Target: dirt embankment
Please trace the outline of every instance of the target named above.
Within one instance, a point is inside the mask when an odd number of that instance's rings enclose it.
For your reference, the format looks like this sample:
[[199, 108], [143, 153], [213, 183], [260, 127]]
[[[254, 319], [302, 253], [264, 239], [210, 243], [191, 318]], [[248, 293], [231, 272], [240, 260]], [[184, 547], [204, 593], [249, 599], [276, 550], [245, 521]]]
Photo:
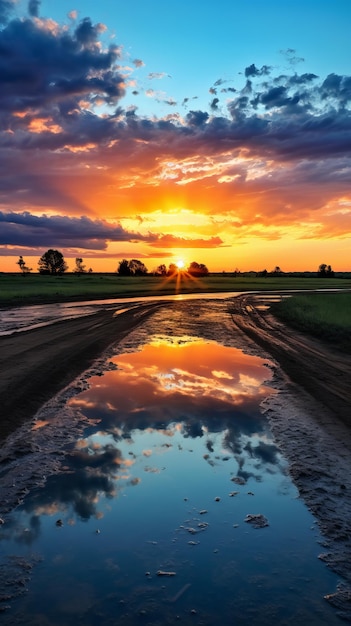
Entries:
[[351, 356], [334, 349], [330, 345], [290, 328], [275, 318], [269, 311], [269, 303], [273, 300], [277, 300], [280, 296], [267, 294], [257, 295], [247, 294], [232, 300], [230, 309], [234, 324], [242, 331], [273, 356], [293, 382], [301, 386], [320, 402], [330, 409], [349, 426], [351, 426]]
[[158, 304], [154, 303], [137, 306], [133, 305], [129, 310], [114, 316], [112, 311], [102, 311], [90, 316], [57, 322], [48, 326], [0, 337], [0, 441], [17, 428], [22, 423], [32, 417], [43, 404], [60, 390], [73, 381], [75, 377], [88, 368], [97, 357], [111, 344], [119, 341], [154, 312]]

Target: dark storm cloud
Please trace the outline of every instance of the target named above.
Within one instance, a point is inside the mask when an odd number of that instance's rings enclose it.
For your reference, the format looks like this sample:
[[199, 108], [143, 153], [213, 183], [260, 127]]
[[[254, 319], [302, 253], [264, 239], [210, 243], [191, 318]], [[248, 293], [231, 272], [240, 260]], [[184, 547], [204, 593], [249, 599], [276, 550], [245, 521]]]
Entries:
[[28, 5], [28, 12], [30, 16], [35, 17], [39, 17], [39, 9], [41, 2], [41, 0], [29, 0]]
[[327, 99], [331, 98], [340, 103], [343, 107], [350, 103], [351, 99], [351, 77], [347, 76], [342, 76], [334, 74], [330, 74], [324, 81], [321, 87], [321, 95], [323, 99]]
[[194, 126], [198, 127], [202, 126], [207, 122], [209, 118], [209, 114], [207, 112], [199, 111], [191, 111], [187, 114], [186, 118], [189, 125], [190, 126]]
[[266, 93], [262, 95], [260, 101], [264, 104], [267, 109], [274, 107], [280, 107], [285, 106], [289, 104], [297, 104], [299, 100], [298, 94], [293, 97], [293, 98], [288, 96], [288, 92], [285, 87], [281, 86], [282, 87], [273, 87], [266, 92]]
[[212, 237], [208, 239], [186, 239], [175, 237], [171, 235], [155, 234], [149, 233], [145, 235], [125, 230], [119, 223], [111, 224], [103, 220], [93, 220], [83, 216], [78, 218], [63, 216], [49, 216], [43, 215], [38, 217], [27, 212], [19, 213], [6, 213], [0, 211], [0, 245], [8, 245], [28, 247], [34, 246], [43, 247], [49, 247], [78, 248], [104, 251], [107, 247], [108, 242], [145, 242], [154, 247], [163, 247], [181, 245], [185, 247], [208, 248], [220, 246], [223, 242], [219, 237]]
[[[138, 116], [136, 108], [124, 110], [120, 106], [114, 111], [109, 110], [104, 116], [97, 114], [92, 107], [99, 99], [110, 105], [118, 103], [125, 93], [124, 76], [114, 65], [120, 53], [116, 46], [104, 51], [98, 40], [104, 29], [102, 24], [94, 24], [86, 17], [70, 30], [50, 27], [45, 20], [16, 19], [8, 22], [0, 32], [0, 109], [2, 113], [0, 129], [4, 131], [0, 139], [0, 158], [3, 163], [9, 163], [16, 150], [29, 153], [38, 149], [42, 155], [52, 155], [58, 151], [94, 144], [97, 159], [119, 158], [113, 142], [118, 141], [127, 161], [145, 153], [160, 158], [172, 147], [174, 157], [196, 149], [207, 150], [212, 154], [222, 148], [234, 150], [244, 148], [254, 152], [259, 149], [278, 157], [295, 153], [298, 159], [299, 144], [304, 158], [307, 148], [305, 137], [314, 128], [314, 134], [309, 135], [310, 152], [314, 157], [317, 147], [329, 155], [337, 145], [343, 150], [345, 134], [350, 132], [350, 113], [346, 108], [351, 98], [351, 77], [331, 74], [318, 85], [316, 74], [306, 73], [275, 77], [271, 77], [272, 69], [266, 64], [259, 68], [253, 63], [245, 69], [246, 83], [226, 105], [229, 117], [218, 115], [220, 100], [216, 96], [210, 103], [211, 118], [207, 111], [190, 111], [185, 118], [185, 124], [178, 123], [177, 119], [149, 119]], [[39, 131], [33, 132], [32, 127], [38, 117], [51, 120]], [[0, 15], [8, 14], [13, 2], [0, 0]], [[5, 187], [12, 172], [5, 166], [0, 189]], [[289, 49], [283, 53], [290, 61], [295, 59], [295, 50]], [[32, 0], [28, 5], [32, 13], [36, 11], [40, 2]], [[213, 92], [226, 81], [220, 78], [214, 83]], [[149, 77], [160, 78], [169, 75], [162, 73], [151, 73]], [[82, 100], [90, 102], [90, 110], [82, 106]], [[162, 100], [173, 107], [175, 103], [174, 99]], [[133, 62], [138, 68], [142, 63], [138, 58]], [[262, 84], [249, 78], [264, 79]], [[234, 88], [229, 87], [225, 91], [232, 94]], [[342, 109], [345, 114], [338, 118]]]
[[285, 77], [286, 82], [290, 85], [300, 85], [307, 84], [313, 81], [318, 78], [318, 76], [312, 73], [305, 73], [300, 75], [294, 74], [295, 75], [289, 77]]
[[108, 103], [116, 102], [125, 94], [124, 79], [113, 66], [120, 53], [115, 45], [102, 52], [97, 44], [98, 35], [101, 30], [101, 25], [93, 26], [89, 18], [85, 18], [72, 34], [65, 29], [54, 31], [44, 23], [38, 23], [32, 20], [14, 20], [8, 23], [4, 29], [0, 31], [0, 111], [14, 113], [28, 110], [32, 108], [44, 112], [54, 104], [63, 104], [69, 97], [74, 105], [79, 112], [78, 100], [82, 97], [92, 100], [97, 94]]
[[255, 64], [251, 64], [251, 65], [245, 68], [245, 77], [255, 77], [259, 76], [268, 75], [271, 69], [268, 65], [264, 65], [260, 68], [261, 69], [257, 68]]
[[34, 216], [27, 212], [23, 213], [8, 213], [0, 212], [0, 245], [35, 246], [55, 246], [68, 247], [72, 246], [81, 248], [102, 250], [106, 249], [108, 241], [154, 241], [154, 235], [146, 236], [124, 230], [119, 224], [114, 225], [101, 220], [94, 220], [84, 217], [75, 218], [56, 216]]

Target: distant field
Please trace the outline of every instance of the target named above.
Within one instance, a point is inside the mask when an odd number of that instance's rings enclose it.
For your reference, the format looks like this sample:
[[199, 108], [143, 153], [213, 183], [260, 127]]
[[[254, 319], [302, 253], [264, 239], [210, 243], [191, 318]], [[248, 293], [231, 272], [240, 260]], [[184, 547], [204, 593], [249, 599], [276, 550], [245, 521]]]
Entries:
[[341, 289], [351, 288], [351, 279], [332, 279], [288, 277], [247, 278], [219, 274], [200, 279], [183, 278], [179, 280], [152, 276], [140, 277], [122, 277], [112, 274], [103, 274], [81, 275], [68, 274], [60, 277], [32, 274], [25, 276], [17, 274], [0, 274], [0, 306], [17, 306], [21, 305], [109, 298], [168, 295], [178, 293], [202, 293], [236, 291], [272, 291], [322, 289], [336, 288]]
[[351, 348], [351, 293], [336, 293], [331, 294], [321, 293], [316, 293], [312, 294], [297, 295], [272, 305], [271, 310], [274, 314], [282, 320], [298, 330], [308, 333], [332, 343], [345, 351], [350, 352]]

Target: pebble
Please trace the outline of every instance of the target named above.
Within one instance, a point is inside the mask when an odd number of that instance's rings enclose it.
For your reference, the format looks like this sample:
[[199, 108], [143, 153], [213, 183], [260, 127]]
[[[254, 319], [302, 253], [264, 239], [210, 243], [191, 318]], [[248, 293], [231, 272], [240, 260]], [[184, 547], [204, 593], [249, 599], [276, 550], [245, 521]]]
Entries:
[[248, 514], [245, 519], [244, 521], [251, 524], [254, 528], [261, 528], [269, 526], [269, 523], [266, 517], [262, 514]]

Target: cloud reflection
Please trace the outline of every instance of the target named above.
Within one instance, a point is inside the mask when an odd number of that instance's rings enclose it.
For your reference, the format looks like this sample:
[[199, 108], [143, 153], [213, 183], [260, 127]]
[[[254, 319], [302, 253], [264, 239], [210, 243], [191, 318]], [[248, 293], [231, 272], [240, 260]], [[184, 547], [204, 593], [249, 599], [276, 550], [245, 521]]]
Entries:
[[145, 424], [156, 427], [160, 422], [172, 423], [180, 420], [196, 418], [201, 423], [209, 424], [210, 428], [224, 416], [235, 413], [258, 416], [258, 404], [269, 392], [267, 387], [261, 384], [271, 377], [261, 358], [244, 355], [241, 350], [223, 346], [214, 342], [181, 338], [159, 338], [146, 345], [140, 351], [117, 355], [113, 360], [118, 369], [107, 372], [97, 380], [93, 378], [91, 388], [72, 399], [70, 403], [91, 417], [98, 414], [103, 429], [110, 433], [113, 427], [122, 423], [127, 424], [129, 428], [145, 428]]
[[[117, 368], [90, 379], [90, 388], [69, 399], [69, 405], [90, 419], [92, 426], [85, 431], [85, 437], [78, 441], [67, 457], [63, 472], [50, 478], [45, 489], [39, 490], [25, 500], [23, 508], [30, 517], [31, 532], [25, 535], [25, 540], [30, 543], [39, 532], [41, 515], [64, 516], [66, 524], [74, 515], [82, 520], [97, 519], [103, 515], [99, 507], [102, 498], [113, 499], [124, 485], [137, 486], [141, 483], [140, 470], [158, 473], [157, 458], [175, 446], [160, 440], [160, 436], [178, 439], [178, 451], [186, 447], [178, 438], [197, 440], [197, 445], [203, 445], [203, 459], [212, 466], [233, 457], [237, 463], [237, 477], [245, 481], [251, 476], [260, 481], [263, 471], [272, 472], [280, 460], [278, 449], [270, 442], [267, 424], [260, 412], [259, 403], [273, 391], [263, 384], [271, 375], [261, 358], [244, 355], [241, 350], [194, 338], [164, 338], [152, 339], [138, 351], [117, 355], [112, 359]], [[147, 438], [137, 450], [134, 440], [140, 437], [142, 432]], [[148, 461], [149, 457], [153, 457], [153, 466], [145, 465], [140, 467], [141, 460]]]

